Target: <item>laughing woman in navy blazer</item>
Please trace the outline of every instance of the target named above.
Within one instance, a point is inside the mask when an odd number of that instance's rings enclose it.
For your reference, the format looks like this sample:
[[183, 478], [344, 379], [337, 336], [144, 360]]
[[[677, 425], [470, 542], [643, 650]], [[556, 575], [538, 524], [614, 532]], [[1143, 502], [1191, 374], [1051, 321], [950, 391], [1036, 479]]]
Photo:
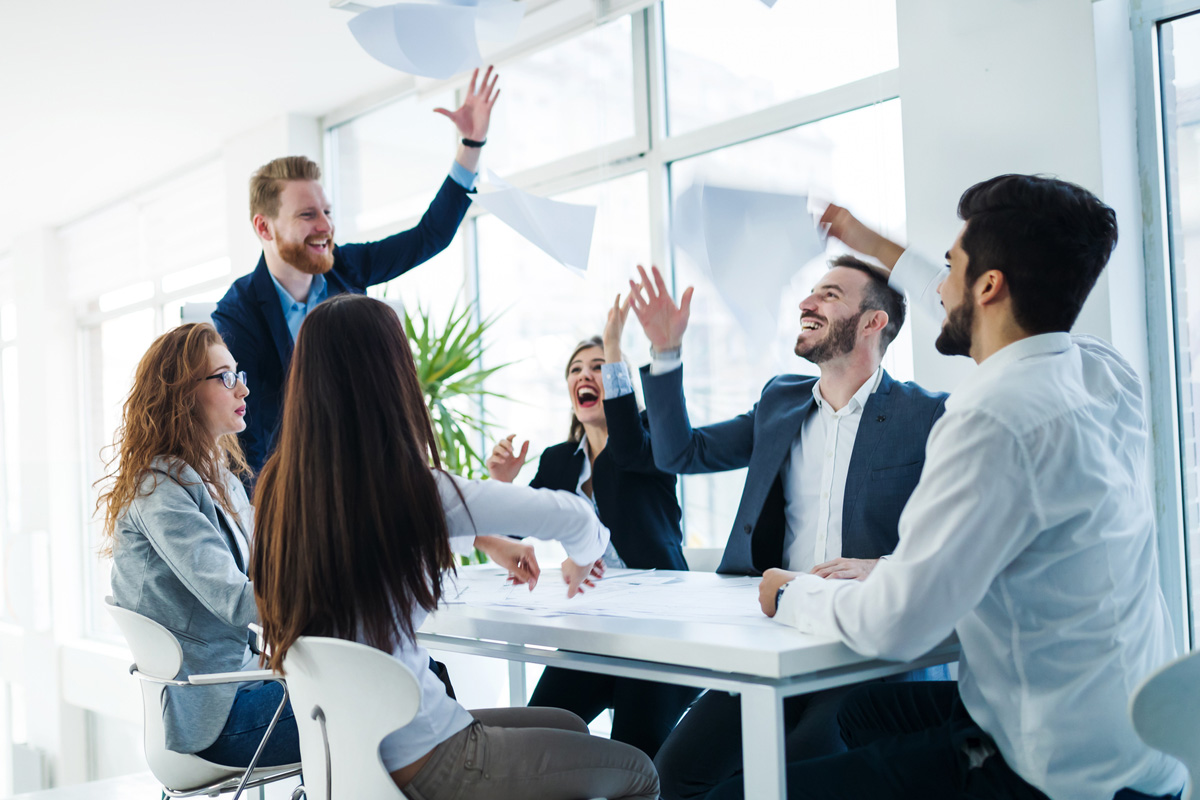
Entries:
[[[569, 357], [565, 377], [573, 411], [568, 440], [544, 450], [531, 486], [572, 492], [591, 499], [601, 520], [611, 531], [610, 547], [603, 557], [604, 566], [687, 570], [682, 550], [681, 513], [676, 497], [675, 476], [655, 468], [646, 418], [637, 408], [629, 370], [620, 353], [620, 336], [630, 307], [618, 298], [609, 312], [603, 339], [595, 336], [578, 344]], [[566, 708], [589, 722], [607, 708], [614, 709], [612, 738], [638, 747], [652, 758], [698, 691], [691, 688], [548, 667], [535, 689], [529, 705]], [[497, 444], [487, 462], [492, 479], [512, 482], [526, 459], [528, 441], [515, 453], [512, 435]]]

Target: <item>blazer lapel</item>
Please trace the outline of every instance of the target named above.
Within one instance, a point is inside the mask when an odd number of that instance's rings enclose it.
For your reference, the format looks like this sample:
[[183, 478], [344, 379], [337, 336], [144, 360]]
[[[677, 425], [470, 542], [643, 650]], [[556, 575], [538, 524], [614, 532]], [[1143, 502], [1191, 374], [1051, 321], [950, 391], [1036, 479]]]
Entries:
[[282, 366], [289, 364], [293, 344], [274, 283], [265, 263], [265, 257], [261, 257], [251, 281], [260, 310], [265, 319]]
[[215, 503], [217, 512], [224, 524], [230, 548], [239, 567], [243, 573], [248, 573], [249, 547], [249, 538], [242, 526], [239, 518], [228, 513], [219, 503]]
[[812, 392], [812, 384], [804, 384], [801, 395], [784, 413], [777, 416], [766, 425], [763, 430], [764, 446], [760, 456], [756, 441], [756, 460], [765, 473], [773, 476], [778, 473], [789, 454], [793, 443], [808, 415], [812, 412], [815, 402]]
[[889, 423], [891, 400], [890, 390], [894, 381], [884, 370], [879, 386], [875, 392], [870, 395], [863, 409], [862, 415], [848, 467], [843, 509], [843, 520], [847, 519], [854, 508], [866, 477], [875, 451], [887, 424]]

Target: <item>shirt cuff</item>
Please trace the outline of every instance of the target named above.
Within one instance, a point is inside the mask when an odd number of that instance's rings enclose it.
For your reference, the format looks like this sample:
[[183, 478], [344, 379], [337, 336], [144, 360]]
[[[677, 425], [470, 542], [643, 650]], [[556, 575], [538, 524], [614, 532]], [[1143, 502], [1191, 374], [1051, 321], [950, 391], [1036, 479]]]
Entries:
[[682, 365], [682, 356], [668, 357], [664, 357], [656, 355], [653, 359], [650, 365], [650, 375], [655, 376], [664, 374], [680, 368]]
[[899, 258], [889, 277], [889, 285], [894, 289], [908, 295], [910, 304], [921, 308], [933, 319], [940, 322], [946, 316], [936, 289], [948, 275], [950, 270], [926, 260], [909, 247]]
[[467, 169], [455, 160], [452, 163], [449, 173], [449, 177], [467, 191], [473, 191], [478, 177], [477, 174]]
[[784, 592], [776, 611], [774, 619], [781, 623], [795, 628], [803, 632], [810, 633], [814, 629], [811, 623], [812, 615], [803, 613], [806, 597], [814, 591], [819, 591], [824, 588], [826, 580], [817, 576], [809, 574], [801, 574], [788, 583], [788, 588]]
[[613, 399], [633, 393], [632, 380], [627, 365], [622, 361], [614, 363], [606, 363], [601, 366], [602, 378], [606, 399]]

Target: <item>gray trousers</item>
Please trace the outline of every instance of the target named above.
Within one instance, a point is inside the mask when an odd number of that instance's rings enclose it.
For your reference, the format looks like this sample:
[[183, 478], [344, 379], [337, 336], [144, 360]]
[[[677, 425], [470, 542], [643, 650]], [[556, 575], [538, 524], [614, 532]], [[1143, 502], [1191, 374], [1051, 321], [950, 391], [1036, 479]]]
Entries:
[[657, 800], [660, 786], [652, 761], [640, 750], [630, 745], [590, 735], [584, 722], [571, 712], [549, 708], [505, 708], [471, 711], [476, 721], [435, 748], [429, 759], [403, 791], [410, 800], [586, 800], [591, 797], [612, 800]]

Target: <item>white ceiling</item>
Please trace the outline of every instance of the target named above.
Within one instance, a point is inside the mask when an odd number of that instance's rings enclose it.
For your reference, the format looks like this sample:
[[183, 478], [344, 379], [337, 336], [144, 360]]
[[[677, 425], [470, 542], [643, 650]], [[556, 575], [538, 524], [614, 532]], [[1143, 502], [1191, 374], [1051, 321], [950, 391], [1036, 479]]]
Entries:
[[285, 113], [320, 115], [355, 98], [401, 83], [402, 76], [367, 57], [346, 29], [351, 13], [330, 9], [324, 0], [0, 0], [0, 218], [0, 254], [19, 233], [39, 227], [60, 225], [218, 151], [224, 140]]

